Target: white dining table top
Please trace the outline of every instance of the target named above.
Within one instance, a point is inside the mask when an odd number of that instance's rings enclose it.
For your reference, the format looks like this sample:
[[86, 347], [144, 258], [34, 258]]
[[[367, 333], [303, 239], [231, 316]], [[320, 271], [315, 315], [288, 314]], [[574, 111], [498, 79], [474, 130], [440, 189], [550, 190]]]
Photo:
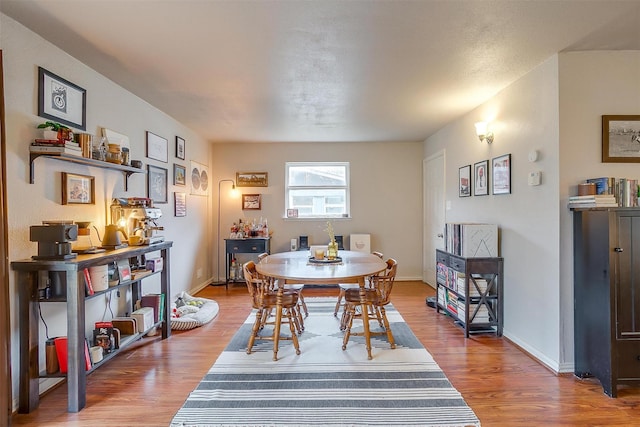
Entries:
[[343, 261], [334, 263], [318, 263], [310, 261], [310, 251], [295, 251], [272, 254], [264, 258], [256, 265], [256, 269], [259, 274], [291, 282], [330, 284], [349, 282], [361, 282], [366, 277], [380, 272], [386, 269], [386, 263], [376, 255], [361, 252], [341, 250], [337, 254]]

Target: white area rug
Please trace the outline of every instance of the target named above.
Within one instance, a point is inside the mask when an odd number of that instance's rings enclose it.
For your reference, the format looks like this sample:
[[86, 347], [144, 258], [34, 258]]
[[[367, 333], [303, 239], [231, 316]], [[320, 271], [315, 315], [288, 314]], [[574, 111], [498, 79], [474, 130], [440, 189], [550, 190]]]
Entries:
[[172, 420], [171, 426], [446, 426], [480, 426], [479, 420], [412, 332], [397, 311], [390, 306], [387, 312], [397, 347], [391, 350], [385, 336], [372, 338], [373, 360], [368, 360], [363, 337], [351, 337], [346, 350], [342, 350], [342, 333], [339, 329], [339, 320], [333, 316], [335, 298], [306, 298], [310, 313], [305, 322], [305, 332], [299, 336], [301, 353], [297, 356], [290, 341], [281, 341], [277, 361], [272, 361], [272, 341], [257, 341], [250, 356], [246, 354], [246, 345], [255, 315], [251, 314], [204, 378]]

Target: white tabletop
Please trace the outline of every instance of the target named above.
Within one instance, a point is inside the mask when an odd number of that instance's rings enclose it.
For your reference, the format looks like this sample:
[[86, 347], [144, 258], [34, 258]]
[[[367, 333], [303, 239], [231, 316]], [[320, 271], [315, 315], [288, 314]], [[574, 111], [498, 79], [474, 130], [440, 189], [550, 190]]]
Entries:
[[367, 253], [342, 250], [337, 254], [343, 261], [334, 263], [318, 263], [310, 261], [310, 251], [283, 252], [267, 256], [256, 265], [256, 269], [259, 274], [292, 282], [297, 282], [311, 284], [315, 283], [324, 284], [334, 284], [348, 282], [364, 282], [364, 277], [372, 275], [385, 270], [387, 266], [385, 262], [377, 256]]

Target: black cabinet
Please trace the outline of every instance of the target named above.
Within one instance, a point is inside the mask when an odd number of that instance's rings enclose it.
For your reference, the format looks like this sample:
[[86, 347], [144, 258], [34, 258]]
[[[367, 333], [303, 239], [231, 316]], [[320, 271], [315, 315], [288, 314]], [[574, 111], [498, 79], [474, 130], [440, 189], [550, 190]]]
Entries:
[[438, 312], [443, 311], [450, 315], [464, 329], [465, 335], [468, 339], [470, 333], [489, 332], [495, 332], [497, 336], [502, 336], [503, 324], [503, 257], [489, 257], [467, 258], [458, 256], [437, 249], [436, 254], [437, 277], [436, 282], [436, 308]]
[[574, 331], [575, 375], [579, 377], [596, 377], [601, 383], [606, 394], [616, 398], [618, 385], [640, 386], [640, 209], [624, 208], [618, 209], [574, 210]]
[[265, 238], [257, 238], [235, 239], [225, 239], [226, 264], [225, 271], [225, 286], [231, 281], [236, 281], [237, 277], [230, 279], [230, 270], [232, 261], [235, 257], [235, 254], [253, 254], [257, 256], [262, 253], [270, 253], [270, 237]]

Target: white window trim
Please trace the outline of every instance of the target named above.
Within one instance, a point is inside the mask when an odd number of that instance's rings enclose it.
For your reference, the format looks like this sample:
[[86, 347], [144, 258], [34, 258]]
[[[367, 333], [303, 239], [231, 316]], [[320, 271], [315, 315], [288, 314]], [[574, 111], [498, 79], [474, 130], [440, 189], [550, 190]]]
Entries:
[[[349, 219], [351, 218], [350, 203], [350, 189], [351, 185], [350, 178], [350, 162], [285, 162], [285, 196], [284, 219], [286, 220], [303, 221]], [[310, 188], [337, 189], [346, 188], [346, 195], [345, 206], [347, 213], [343, 215], [325, 215], [298, 217], [292, 218], [286, 216], [286, 212], [289, 207], [289, 189], [308, 189]], [[345, 174], [346, 186], [325, 186], [319, 187], [297, 186], [289, 186], [289, 167], [299, 167], [301, 166], [345, 166]]]

